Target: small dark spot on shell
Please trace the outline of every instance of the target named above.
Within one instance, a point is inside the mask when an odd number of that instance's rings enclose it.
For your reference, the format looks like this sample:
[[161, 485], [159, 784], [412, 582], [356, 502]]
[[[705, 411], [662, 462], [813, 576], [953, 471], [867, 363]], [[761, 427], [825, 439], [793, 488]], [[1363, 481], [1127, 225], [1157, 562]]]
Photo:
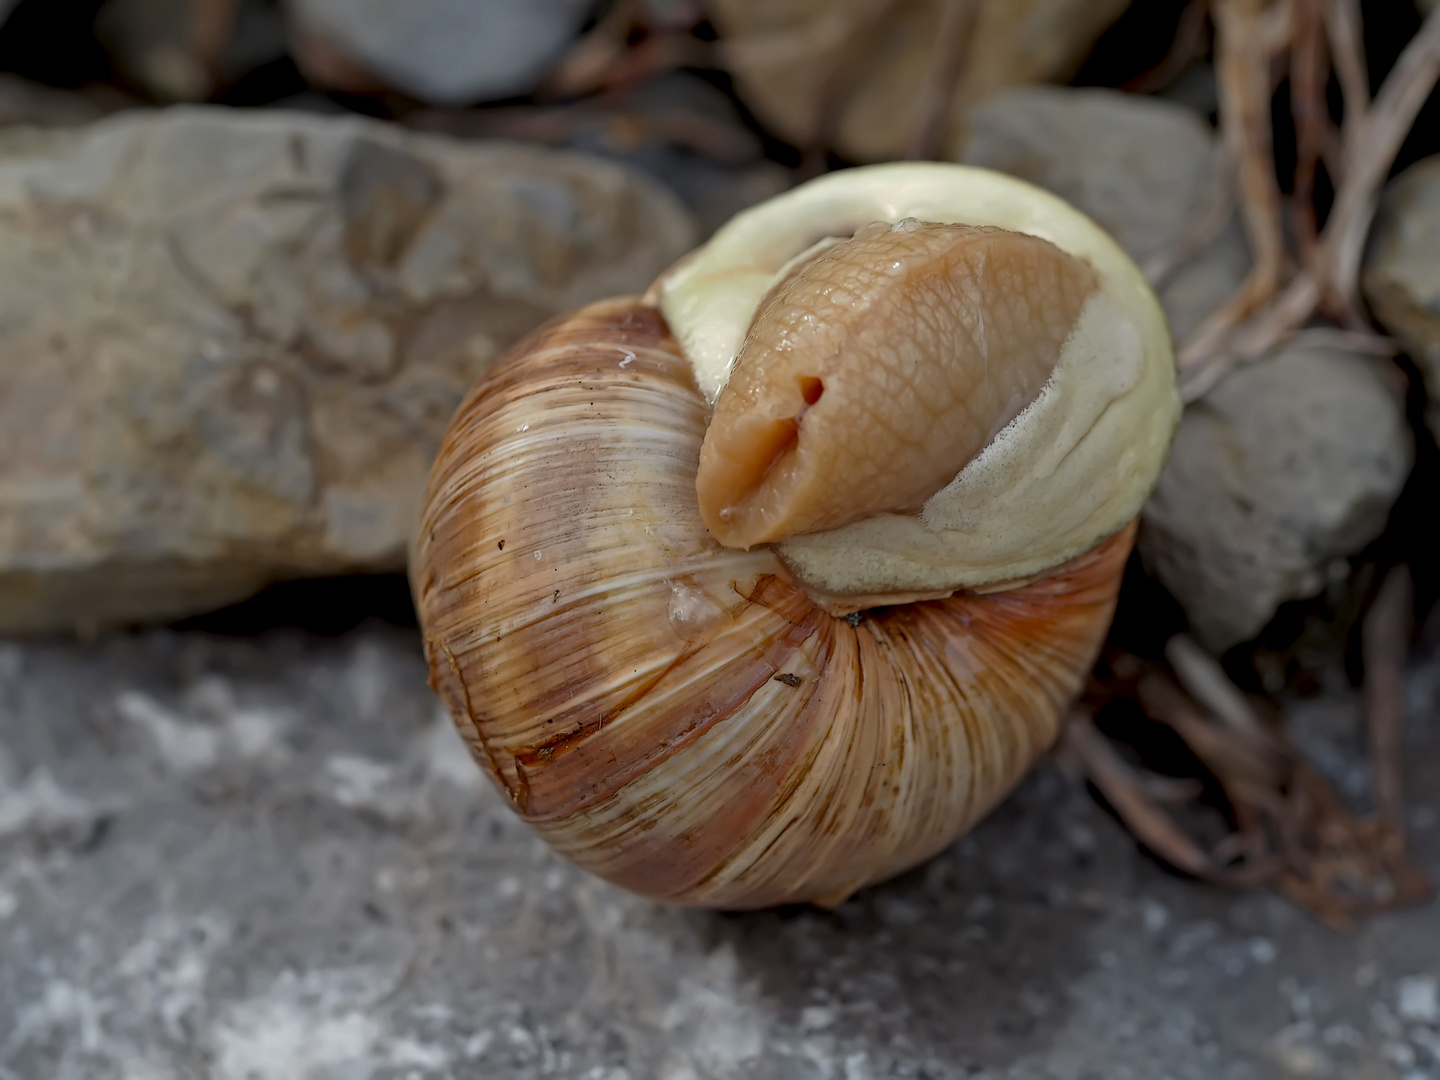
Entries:
[[502, 539], [498, 543], [498, 550], [503, 551], [506, 542]]
[[790, 687], [800, 687], [805, 680], [801, 677], [792, 673], [782, 673], [774, 676], [773, 681], [781, 682]]
[[842, 618], [852, 627], [858, 627], [864, 620], [865, 616], [863, 612], [858, 611], [849, 613]]

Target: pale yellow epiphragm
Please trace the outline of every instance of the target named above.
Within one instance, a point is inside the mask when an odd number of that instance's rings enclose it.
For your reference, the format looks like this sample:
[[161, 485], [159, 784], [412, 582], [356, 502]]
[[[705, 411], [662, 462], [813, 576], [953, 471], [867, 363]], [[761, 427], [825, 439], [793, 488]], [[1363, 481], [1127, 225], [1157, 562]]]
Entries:
[[1181, 412], [1170, 335], [1160, 304], [1136, 265], [1099, 226], [1064, 201], [1028, 183], [988, 170], [941, 163], [896, 163], [831, 173], [738, 215], [659, 283], [660, 306], [709, 401], [717, 401], [762, 297], [795, 257], [832, 236], [847, 236], [870, 222], [920, 221], [998, 227], [1042, 238], [1094, 267], [1100, 279], [1041, 394], [944, 488], [930, 499], [919, 516], [885, 514], [828, 532], [789, 538], [777, 548], [802, 581], [830, 595], [934, 592], [986, 586], [1040, 574], [1088, 550], [1135, 518], [1157, 479]]

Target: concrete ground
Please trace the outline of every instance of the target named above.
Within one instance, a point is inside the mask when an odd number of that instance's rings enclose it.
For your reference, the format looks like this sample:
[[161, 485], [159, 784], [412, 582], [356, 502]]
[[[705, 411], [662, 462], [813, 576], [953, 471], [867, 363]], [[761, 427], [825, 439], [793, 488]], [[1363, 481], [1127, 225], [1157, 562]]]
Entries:
[[[335, 639], [282, 631], [249, 640], [166, 630], [86, 644], [0, 644], [0, 1080], [309, 1080], [834, 1078], [1235, 1080], [1295, 1076], [1440, 1079], [1440, 910], [1435, 906], [1374, 918], [1346, 937], [1323, 928], [1273, 894], [1234, 894], [1174, 878], [1148, 859], [1075, 780], [1043, 767], [986, 824], [934, 861], [829, 913], [803, 908], [742, 915], [663, 910], [569, 869], [514, 820], [471, 764], [426, 687], [416, 634], [375, 623]], [[1423, 662], [1412, 670], [1408, 814], [1421, 865], [1440, 875], [1440, 664]], [[1340, 763], [1356, 737], [1354, 703], [1342, 697], [1308, 707], [1308, 741]]]

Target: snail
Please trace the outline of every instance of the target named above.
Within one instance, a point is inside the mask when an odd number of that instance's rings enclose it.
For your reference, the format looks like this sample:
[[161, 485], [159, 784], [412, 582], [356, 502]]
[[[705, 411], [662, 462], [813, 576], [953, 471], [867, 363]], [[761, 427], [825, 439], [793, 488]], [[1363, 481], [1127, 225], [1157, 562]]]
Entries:
[[904, 163], [832, 172], [740, 214], [659, 278], [646, 295], [596, 303], [532, 332], [480, 379], [456, 412], [431, 475], [410, 573], [433, 685], [480, 764], [531, 828], [568, 859], [632, 891], [673, 904], [736, 909], [803, 901], [830, 906], [939, 852], [992, 807], [1050, 744], [1107, 631], [1139, 509], [1156, 481], [1180, 412], [1169, 333], [1158, 303], [1136, 267], [1096, 225], [1053, 195], [1004, 175], [956, 165]]

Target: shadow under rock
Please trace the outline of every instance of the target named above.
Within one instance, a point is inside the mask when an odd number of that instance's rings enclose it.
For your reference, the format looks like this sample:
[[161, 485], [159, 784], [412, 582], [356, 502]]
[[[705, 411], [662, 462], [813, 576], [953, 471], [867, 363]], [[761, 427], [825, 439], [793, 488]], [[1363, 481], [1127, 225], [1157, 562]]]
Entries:
[[224, 636], [253, 636], [278, 628], [295, 628], [317, 636], [334, 637], [346, 634], [370, 619], [413, 630], [419, 626], [410, 596], [408, 581], [404, 574], [377, 574], [298, 580], [272, 585], [252, 598], [211, 613], [187, 619], [173, 625], [174, 630], [200, 632]]

